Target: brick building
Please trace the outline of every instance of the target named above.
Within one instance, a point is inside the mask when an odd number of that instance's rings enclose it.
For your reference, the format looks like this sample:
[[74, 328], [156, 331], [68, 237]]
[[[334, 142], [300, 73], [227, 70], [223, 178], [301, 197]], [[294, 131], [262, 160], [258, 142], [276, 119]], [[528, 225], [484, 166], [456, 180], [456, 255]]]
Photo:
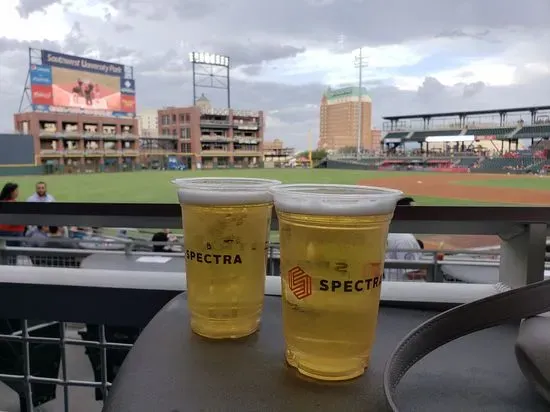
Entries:
[[285, 147], [283, 141], [279, 139], [275, 139], [271, 141], [263, 141], [263, 155], [264, 167], [269, 168], [277, 167], [281, 167], [288, 163], [294, 155], [294, 148]]
[[32, 135], [34, 143], [35, 165], [44, 166], [46, 171], [53, 172], [84, 172], [134, 170], [137, 165], [139, 146], [137, 131], [137, 122], [136, 118], [108, 117], [63, 113], [39, 112], [27, 112], [14, 114], [14, 123], [15, 129], [18, 133]]
[[[172, 151], [179, 159], [184, 164], [191, 168], [219, 168], [232, 167], [241, 168], [262, 166], [262, 157], [264, 130], [264, 117], [262, 111], [256, 111], [212, 108], [207, 98], [203, 95], [197, 101], [196, 106], [186, 107], [168, 107], [158, 111], [158, 145], [166, 146], [167, 142], [171, 142]], [[142, 155], [146, 153], [142, 149]]]
[[364, 88], [360, 91], [358, 87], [345, 87], [347, 88], [335, 89], [329, 88], [322, 96], [320, 108], [320, 132], [318, 148], [331, 151], [337, 151], [346, 148], [357, 147], [357, 142], [359, 114], [361, 111], [362, 117], [362, 127], [361, 148], [369, 148], [373, 146], [371, 131], [372, 121], [372, 101]]

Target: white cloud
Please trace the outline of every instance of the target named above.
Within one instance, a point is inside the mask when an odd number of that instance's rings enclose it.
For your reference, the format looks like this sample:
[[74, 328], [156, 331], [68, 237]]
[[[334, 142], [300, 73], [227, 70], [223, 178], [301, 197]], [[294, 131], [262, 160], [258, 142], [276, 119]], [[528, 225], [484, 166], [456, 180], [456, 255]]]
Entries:
[[59, 4], [52, 5], [47, 8], [45, 13], [40, 12], [31, 14], [28, 19], [22, 19], [16, 9], [19, 3], [19, 0], [0, 0], [0, 37], [3, 37], [25, 41], [41, 40], [46, 39], [54, 41], [61, 41], [70, 30], [71, 26], [65, 17], [63, 7]]
[[[456, 10], [456, 0], [439, 0], [437, 6], [423, 9], [418, 5], [391, 0], [391, 7], [379, 1], [316, 1], [316, 7], [309, 7], [306, 2], [252, 2], [235, 0], [220, 7], [221, 0], [62, 0], [39, 11], [34, 11], [44, 0], [0, 0], [0, 43], [5, 38], [19, 41], [54, 40], [64, 52], [77, 51], [93, 57], [135, 65], [139, 107], [149, 107], [190, 103], [192, 78], [187, 60], [188, 51], [201, 50], [229, 54], [243, 66], [232, 69], [232, 107], [261, 108], [269, 114], [267, 136], [280, 137], [299, 147], [304, 147], [308, 130], [318, 127], [318, 105], [325, 85], [357, 84], [358, 73], [351, 48], [363, 43], [368, 65], [363, 71], [365, 83], [373, 100], [375, 124], [381, 125], [380, 116], [402, 113], [523, 105], [549, 102], [550, 89], [550, 30], [537, 20], [549, 8], [547, 0], [529, 0], [531, 13], [510, 14], [512, 0], [500, 0], [489, 22], [480, 18], [497, 0], [465, 1], [464, 9]], [[0, 52], [0, 129], [12, 128], [11, 113], [17, 109], [25, 74], [26, 43], [16, 51]], [[28, 19], [22, 19], [17, 10], [17, 5], [27, 5]], [[78, 27], [71, 38], [65, 38], [73, 27]], [[18, 42], [5, 42], [8, 49]], [[541, 1], [538, 9], [531, 3]], [[426, 6], [429, 0], [417, 0]]]

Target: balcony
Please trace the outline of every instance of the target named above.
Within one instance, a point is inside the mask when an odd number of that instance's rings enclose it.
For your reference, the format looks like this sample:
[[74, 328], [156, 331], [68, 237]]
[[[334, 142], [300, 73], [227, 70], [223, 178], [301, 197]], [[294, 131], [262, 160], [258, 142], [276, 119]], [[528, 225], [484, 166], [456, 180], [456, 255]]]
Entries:
[[211, 135], [203, 135], [199, 138], [201, 142], [230, 142], [234, 140], [229, 137], [225, 136]]
[[105, 156], [117, 156], [121, 154], [121, 151], [116, 149], [104, 149], [104, 152]]
[[262, 153], [258, 150], [251, 150], [237, 149], [239, 150], [234, 150], [234, 156], [262, 156]]
[[124, 149], [123, 148], [122, 153], [123, 156], [134, 157], [139, 155], [139, 151], [134, 149]]
[[80, 157], [84, 155], [84, 150], [78, 149], [67, 149], [63, 152], [65, 157]]
[[84, 151], [84, 155], [87, 157], [100, 157], [104, 155], [105, 151], [102, 149], [87, 149]]
[[57, 137], [59, 133], [55, 130], [44, 129], [40, 129], [39, 134], [40, 137], [49, 138], [53, 138]]
[[139, 136], [133, 133], [126, 132], [122, 132], [124, 133], [121, 133], [120, 138], [126, 140], [135, 140], [139, 139]]
[[201, 153], [201, 156], [209, 157], [216, 156], [223, 156], [221, 157], [231, 156], [231, 152], [229, 150], [219, 149], [208, 149], [206, 150], [201, 150], [200, 155]]
[[64, 153], [62, 150], [46, 149], [41, 149], [39, 153], [41, 157], [58, 157], [63, 156], [63, 152]]
[[82, 131], [74, 130], [70, 130], [72, 131], [64, 131], [63, 133], [63, 137], [67, 139], [72, 138], [78, 138], [82, 137], [85, 133]]
[[91, 139], [98, 140], [103, 138], [103, 135], [99, 132], [84, 132], [81, 136], [85, 139]]
[[239, 130], [256, 130], [260, 127], [260, 123], [255, 121], [249, 121], [243, 122], [236, 120], [233, 121], [233, 126]]
[[200, 122], [201, 126], [211, 127], [218, 128], [228, 128], [231, 124], [229, 120], [229, 119], [222, 120], [205, 118], [201, 117]]
[[[160, 324], [156, 319], [136, 346], [140, 369], [147, 370], [150, 381], [139, 391], [129, 376], [122, 376], [107, 403], [105, 412], [128, 410], [120, 407], [121, 396], [131, 393], [138, 404], [131, 412], [170, 411], [173, 405], [187, 405], [192, 410], [224, 410], [233, 397], [227, 397], [228, 387], [239, 391], [240, 410], [308, 410], [306, 405], [326, 405], [325, 411], [363, 410], [366, 398], [375, 411], [386, 411], [381, 391], [381, 370], [392, 349], [409, 330], [445, 308], [494, 294], [501, 290], [543, 280], [545, 246], [550, 220], [550, 208], [482, 207], [413, 207], [398, 208], [390, 231], [400, 233], [498, 235], [503, 240], [500, 250], [480, 254], [498, 253], [498, 259], [482, 262], [456, 257], [454, 266], [491, 267], [497, 276], [483, 280], [484, 272], [480, 272], [477, 284], [450, 282], [442, 273], [453, 259], [438, 261], [434, 252], [416, 264], [429, 269], [428, 282], [386, 281], [382, 287], [382, 302], [375, 348], [366, 376], [343, 386], [312, 386], [285, 372], [281, 359], [281, 342], [280, 331], [279, 302], [278, 260], [277, 245], [271, 245], [266, 287], [264, 326], [253, 344], [262, 347], [243, 363], [241, 345], [224, 345], [224, 353], [196, 344], [196, 338], [186, 352], [167, 343], [178, 341], [188, 328], [180, 318], [175, 325]], [[79, 243], [78, 249], [47, 249], [5, 246], [0, 249], [0, 280], [0, 311], [3, 319], [12, 319], [11, 330], [0, 325], [0, 351], [8, 349], [20, 362], [10, 368], [0, 362], [0, 381], [9, 383], [16, 391], [0, 386], [0, 410], [17, 410], [19, 402], [30, 412], [33, 398], [58, 396], [44, 405], [44, 411], [99, 411], [102, 404], [94, 399], [108, 393], [119, 365], [140, 331], [164, 305], [183, 290], [185, 284], [180, 253], [159, 254], [180, 260], [165, 270], [143, 240], [119, 240], [120, 247], [101, 251], [93, 246], [118, 242], [96, 240]], [[426, 411], [440, 411], [442, 403], [449, 410], [547, 411], [547, 406], [526, 383], [513, 360], [513, 346], [518, 324], [506, 324], [466, 337], [437, 351], [411, 370], [400, 388], [400, 404]], [[180, 207], [175, 204], [116, 204], [26, 203], [0, 203], [0, 223], [99, 227], [168, 228], [179, 229], [181, 225]], [[144, 345], [152, 337], [160, 350], [152, 357], [141, 357]], [[193, 378], [182, 387], [173, 381], [188, 369]], [[388, 261], [387, 267], [411, 267], [412, 262]], [[157, 387], [166, 389], [161, 400], [153, 396]], [[180, 313], [182, 301], [176, 301], [169, 307]], [[256, 388], [260, 386], [273, 396], [259, 396]], [[148, 257], [141, 269], [134, 266], [140, 257]], [[204, 396], [204, 379], [209, 379], [208, 394]], [[271, 229], [277, 229], [278, 221], [274, 214]], [[258, 376], [253, 370], [267, 371]]]

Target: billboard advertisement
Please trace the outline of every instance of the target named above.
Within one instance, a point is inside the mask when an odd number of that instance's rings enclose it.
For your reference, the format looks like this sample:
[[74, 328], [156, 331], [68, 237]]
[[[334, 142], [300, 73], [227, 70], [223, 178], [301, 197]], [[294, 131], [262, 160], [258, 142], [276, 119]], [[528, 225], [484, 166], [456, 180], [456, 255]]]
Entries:
[[32, 64], [30, 68], [30, 74], [32, 101], [33, 108], [37, 111], [58, 112], [122, 116], [135, 116], [136, 107], [135, 96], [135, 81], [131, 75], [133, 70], [123, 65], [42, 50], [42, 65]]

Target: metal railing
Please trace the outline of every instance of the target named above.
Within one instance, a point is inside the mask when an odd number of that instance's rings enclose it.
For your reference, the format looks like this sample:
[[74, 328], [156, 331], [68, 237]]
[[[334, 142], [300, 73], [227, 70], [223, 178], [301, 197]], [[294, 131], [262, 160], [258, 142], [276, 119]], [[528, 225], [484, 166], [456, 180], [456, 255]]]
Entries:
[[[0, 257], [6, 263], [15, 256], [44, 257], [47, 264], [49, 257], [76, 257], [75, 267], [62, 263], [27, 266], [0, 266], [0, 320], [0, 354], [0, 380], [10, 385], [12, 392], [0, 386], [0, 410], [18, 410], [8, 403], [20, 403], [22, 411], [30, 411], [40, 404], [46, 405], [46, 410], [70, 411], [72, 406], [77, 410], [100, 410], [95, 399], [102, 400], [108, 390], [128, 350], [149, 320], [172, 298], [185, 289], [185, 276], [184, 272], [155, 272], [112, 270], [99, 270], [77, 267], [90, 255], [154, 256], [149, 250], [133, 250], [149, 244], [145, 241], [134, 240], [123, 243], [124, 249], [101, 251], [89, 248], [71, 249], [37, 248], [5, 246], [0, 252]], [[498, 267], [499, 285], [483, 285], [437, 282], [384, 282], [382, 288], [383, 304], [401, 304], [409, 302], [416, 306], [429, 302], [450, 305], [462, 303], [507, 289], [542, 279], [545, 263], [545, 244], [550, 222], [550, 208], [422, 207], [406, 207], [397, 209], [390, 231], [403, 233], [499, 235], [502, 243], [498, 254], [494, 251], [477, 252], [476, 265]], [[98, 227], [181, 228], [181, 212], [178, 204], [140, 204], [0, 203], [0, 224], [21, 224]], [[457, 254], [438, 261], [436, 252], [426, 251], [427, 258], [416, 262], [388, 261], [388, 267], [424, 265], [434, 271], [434, 280], [438, 280], [440, 268], [446, 264], [466, 264]], [[266, 294], [280, 294], [280, 279], [270, 275], [266, 281]], [[270, 253], [272, 263], [277, 264], [277, 245], [273, 243]], [[278, 220], [274, 214], [271, 228], [277, 230]], [[178, 253], [162, 254], [183, 260]], [[82, 388], [95, 389], [97, 393], [83, 392]], [[276, 268], [270, 268], [271, 274], [276, 274]], [[486, 259], [489, 254], [495, 259]]]
[[[0, 237], [0, 265], [32, 266], [47, 267], [79, 268], [82, 260], [91, 255], [155, 256], [168, 253], [170, 257], [184, 258], [183, 250], [184, 242], [151, 242], [144, 239], [118, 239], [108, 238], [108, 243], [97, 239], [93, 240], [60, 238], [61, 239], [50, 238], [51, 245], [47, 247], [39, 247], [29, 246], [29, 238], [21, 238], [19, 246], [8, 246], [6, 242], [14, 239]], [[451, 250], [439, 249], [424, 250], [414, 249], [391, 249], [387, 252], [412, 253], [418, 256], [416, 260], [402, 260], [388, 259], [385, 263], [386, 275], [384, 280], [391, 281], [421, 280], [434, 282], [451, 281], [459, 281], [444, 273], [441, 266], [487, 266], [498, 268], [500, 252], [498, 247], [491, 250], [455, 249]], [[268, 249], [267, 276], [280, 276], [280, 245], [276, 242], [271, 242]], [[153, 246], [160, 246], [168, 249], [164, 252], [153, 252]], [[410, 277], [397, 276], [390, 269], [396, 269], [403, 275], [412, 272]]]

